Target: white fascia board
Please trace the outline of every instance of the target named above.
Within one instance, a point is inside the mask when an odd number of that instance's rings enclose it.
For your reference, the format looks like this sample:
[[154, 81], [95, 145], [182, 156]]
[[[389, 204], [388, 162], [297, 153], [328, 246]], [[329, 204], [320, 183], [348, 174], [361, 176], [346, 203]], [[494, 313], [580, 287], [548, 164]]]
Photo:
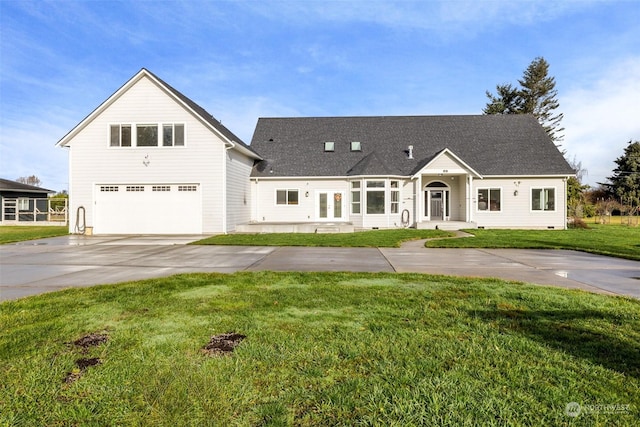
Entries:
[[70, 140], [74, 137], [92, 121], [116, 100], [125, 92], [128, 90], [144, 76], [151, 77], [145, 69], [141, 69], [137, 74], [130, 79], [108, 98], [103, 102], [81, 121], [70, 131], [57, 142], [55, 146], [62, 147], [66, 147]]
[[459, 163], [463, 168], [467, 170], [467, 173], [471, 173], [474, 176], [478, 178], [482, 178], [482, 175], [477, 172], [457, 156], [457, 155], [447, 148], [445, 148], [432, 159], [418, 172], [411, 177], [412, 180], [417, 176], [423, 174], [423, 171], [428, 168], [430, 164], [431, 164], [443, 156], [443, 155], [448, 154], [453, 157], [455, 161]]
[[564, 178], [575, 177], [575, 174], [548, 174], [544, 175], [486, 175], [480, 179], [494, 179], [492, 178], [501, 179], [506, 179], [504, 178], [511, 179], [520, 178], [524, 179], [547, 178]]
[[411, 176], [389, 175], [355, 175], [351, 176], [284, 176], [276, 177], [270, 176], [250, 177], [251, 180], [289, 180], [293, 181], [298, 180], [346, 180], [363, 179], [361, 178], [370, 179], [376, 178], [383, 179], [387, 178], [400, 179], [411, 179]]

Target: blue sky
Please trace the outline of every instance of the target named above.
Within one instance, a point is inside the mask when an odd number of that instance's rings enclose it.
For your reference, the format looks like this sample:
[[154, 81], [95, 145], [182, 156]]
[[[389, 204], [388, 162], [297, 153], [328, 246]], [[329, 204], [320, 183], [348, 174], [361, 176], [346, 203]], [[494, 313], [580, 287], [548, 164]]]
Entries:
[[569, 159], [581, 161], [589, 173], [585, 181], [593, 185], [609, 176], [629, 139], [640, 140], [640, 1], [366, 1], [141, 1], [133, 2], [73, 1], [0, 1], [0, 177], [11, 179], [36, 174], [47, 189], [68, 189], [67, 150], [55, 147], [55, 143], [144, 66], [202, 106], [248, 143], [258, 117], [303, 116], [480, 114], [487, 101], [485, 90], [494, 91], [497, 83], [516, 83], [533, 58], [543, 56], [550, 64], [550, 73], [555, 79], [565, 129], [563, 146]]

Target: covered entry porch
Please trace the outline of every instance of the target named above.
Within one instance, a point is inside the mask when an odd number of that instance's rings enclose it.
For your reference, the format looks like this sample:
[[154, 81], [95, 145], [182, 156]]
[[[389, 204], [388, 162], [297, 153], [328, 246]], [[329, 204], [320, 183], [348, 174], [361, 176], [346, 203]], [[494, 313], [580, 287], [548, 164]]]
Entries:
[[454, 230], [466, 228], [476, 228], [477, 224], [473, 221], [473, 209], [472, 178], [469, 174], [447, 175], [437, 174], [439, 175], [421, 175], [416, 183], [416, 229], [441, 229]]
[[434, 228], [447, 229], [476, 228], [474, 217], [474, 209], [475, 197], [473, 193], [473, 179], [482, 177], [454, 153], [445, 148], [431, 159], [420, 171], [413, 176], [415, 180], [415, 208], [416, 228], [423, 229], [430, 229]]

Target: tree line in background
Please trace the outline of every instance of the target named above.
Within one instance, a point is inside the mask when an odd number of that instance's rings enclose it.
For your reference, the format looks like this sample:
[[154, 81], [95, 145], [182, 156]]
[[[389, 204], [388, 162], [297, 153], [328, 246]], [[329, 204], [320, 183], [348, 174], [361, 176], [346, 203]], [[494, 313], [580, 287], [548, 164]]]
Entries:
[[569, 214], [578, 224], [583, 217], [594, 217], [601, 223], [609, 223], [611, 215], [616, 214], [626, 217], [624, 222], [628, 225], [638, 225], [640, 212], [640, 141], [629, 141], [622, 155], [614, 161], [617, 166], [610, 177], [607, 177], [608, 183], [599, 183], [599, 187], [593, 188], [581, 184], [580, 176], [570, 178], [568, 182], [568, 202]]
[[[567, 207], [572, 226], [586, 226], [582, 218], [595, 216], [600, 223], [609, 222], [612, 214], [626, 215], [628, 225], [638, 225], [638, 220], [636, 216], [640, 214], [640, 141], [630, 141], [622, 156], [615, 160], [617, 166], [606, 183], [601, 183], [595, 188], [582, 184], [586, 171], [575, 157], [569, 163], [576, 173], [576, 177], [570, 177], [567, 182]], [[543, 57], [536, 57], [525, 70], [522, 78], [518, 80], [519, 87], [509, 83], [496, 85], [496, 95], [486, 90], [486, 95], [489, 100], [483, 110], [483, 114], [531, 114], [536, 118], [559, 149], [563, 138], [561, 123], [564, 114], [554, 111], [559, 108], [554, 77], [549, 76], [549, 64]], [[566, 156], [566, 151], [562, 150], [562, 154]]]

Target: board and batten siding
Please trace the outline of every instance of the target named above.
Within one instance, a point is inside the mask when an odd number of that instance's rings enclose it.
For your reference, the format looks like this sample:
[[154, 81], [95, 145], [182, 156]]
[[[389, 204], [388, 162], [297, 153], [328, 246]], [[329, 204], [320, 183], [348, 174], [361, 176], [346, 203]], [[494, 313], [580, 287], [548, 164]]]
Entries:
[[[223, 231], [223, 166], [225, 146], [222, 140], [193, 115], [179, 104], [166, 92], [147, 77], [143, 77], [119, 97], [74, 136], [69, 143], [70, 192], [71, 196], [70, 231], [74, 231], [78, 206], [86, 209], [86, 225], [92, 228], [94, 220], [95, 187], [100, 184], [167, 184], [192, 183], [199, 184], [202, 195], [202, 233], [217, 233]], [[134, 133], [136, 124], [155, 124], [160, 123], [185, 123], [185, 147], [109, 147], [110, 124], [131, 124]], [[167, 209], [190, 209], [190, 206], [167, 206]], [[150, 220], [155, 213], [149, 212]]]
[[[563, 178], [519, 178], [496, 178], [474, 179], [473, 184], [472, 201], [473, 219], [479, 227], [494, 228], [509, 228], [544, 229], [549, 228], [564, 229], [566, 224], [566, 204], [565, 187], [566, 183]], [[477, 204], [478, 188], [501, 188], [501, 211], [478, 211]], [[533, 188], [555, 188], [555, 211], [532, 211], [532, 192]]]

